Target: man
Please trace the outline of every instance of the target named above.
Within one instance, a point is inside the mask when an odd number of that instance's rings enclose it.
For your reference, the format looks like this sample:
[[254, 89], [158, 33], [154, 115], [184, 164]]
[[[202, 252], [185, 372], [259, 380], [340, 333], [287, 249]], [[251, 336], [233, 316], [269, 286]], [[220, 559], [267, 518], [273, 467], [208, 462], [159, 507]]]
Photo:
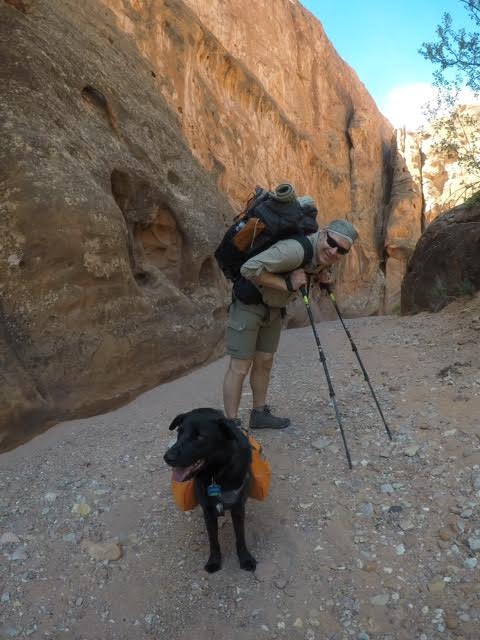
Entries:
[[[227, 417], [240, 423], [237, 417], [244, 381], [250, 370], [250, 383], [253, 395], [253, 408], [250, 415], [250, 428], [255, 429], [267, 428], [280, 429], [290, 426], [290, 419], [273, 416], [266, 401], [274, 355], [278, 347], [282, 323], [282, 310], [296, 295], [301, 286], [307, 285], [308, 274], [317, 274], [318, 282], [328, 284], [331, 280], [330, 269], [348, 252], [359, 235], [351, 223], [345, 220], [334, 220], [324, 228], [307, 237], [313, 246], [313, 260], [303, 268], [299, 268], [304, 259], [304, 249], [298, 241], [292, 239], [282, 240], [246, 261], [241, 268], [241, 275], [252, 282], [261, 291], [263, 304], [245, 304], [236, 298], [231, 305], [227, 329], [227, 352], [231, 357], [223, 385], [224, 406]], [[313, 204], [312, 198], [305, 196], [297, 199], [302, 206]]]

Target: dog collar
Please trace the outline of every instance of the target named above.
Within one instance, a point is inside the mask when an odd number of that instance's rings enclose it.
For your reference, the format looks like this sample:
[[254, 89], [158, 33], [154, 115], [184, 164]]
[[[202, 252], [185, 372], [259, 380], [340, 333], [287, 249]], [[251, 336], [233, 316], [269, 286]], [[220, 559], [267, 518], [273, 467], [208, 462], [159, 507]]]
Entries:
[[245, 486], [250, 480], [250, 474], [247, 473], [242, 483], [238, 488], [227, 491], [222, 491], [221, 486], [213, 481], [207, 488], [207, 496], [213, 498], [217, 498], [219, 502], [221, 502], [222, 506], [228, 508], [232, 506], [237, 502], [240, 495]]
[[250, 475], [251, 474], [247, 473], [241, 485], [236, 489], [231, 490], [224, 492], [223, 490], [221, 493], [221, 500], [224, 506], [228, 508], [234, 505], [237, 501], [240, 495], [246, 484], [250, 479]]

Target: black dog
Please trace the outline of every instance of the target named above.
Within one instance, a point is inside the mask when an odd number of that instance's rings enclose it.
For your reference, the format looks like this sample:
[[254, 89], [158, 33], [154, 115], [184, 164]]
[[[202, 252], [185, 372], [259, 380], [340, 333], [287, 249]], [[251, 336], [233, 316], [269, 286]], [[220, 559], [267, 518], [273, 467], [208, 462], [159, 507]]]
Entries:
[[247, 437], [220, 411], [208, 408], [200, 408], [177, 416], [170, 425], [169, 430], [177, 429], [177, 441], [164, 455], [165, 462], [174, 469], [174, 480], [182, 482], [195, 476], [195, 487], [198, 500], [203, 510], [210, 546], [210, 556], [204, 568], [209, 572], [215, 572], [221, 568], [221, 553], [218, 538], [218, 516], [223, 514], [225, 510], [230, 509], [236, 538], [236, 547], [241, 569], [255, 571], [256, 561], [246, 548], [244, 529], [245, 504], [248, 494], [250, 478], [251, 449]]

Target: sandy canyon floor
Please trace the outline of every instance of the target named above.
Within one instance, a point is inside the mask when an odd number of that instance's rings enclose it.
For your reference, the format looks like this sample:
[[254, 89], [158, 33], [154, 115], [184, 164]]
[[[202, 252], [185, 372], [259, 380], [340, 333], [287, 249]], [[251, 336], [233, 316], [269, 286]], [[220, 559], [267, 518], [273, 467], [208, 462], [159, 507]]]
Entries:
[[[349, 471], [311, 328], [291, 329], [283, 334], [271, 386], [271, 403], [278, 414], [291, 416], [293, 426], [281, 432], [259, 432], [273, 471], [272, 491], [267, 501], [247, 503], [247, 541], [259, 564], [254, 574], [239, 570], [229, 515], [220, 523], [224, 568], [211, 576], [204, 571], [208, 547], [200, 509], [186, 514], [177, 511], [170, 496], [169, 472], [162, 458], [171, 436], [166, 427], [177, 413], [201, 406], [220, 407], [225, 358], [149, 392], [115, 412], [59, 425], [0, 459], [0, 638], [99, 640], [215, 640], [224, 639], [391, 640], [478, 639], [480, 635], [480, 298], [455, 302], [441, 313], [402, 317], [375, 317], [347, 321], [395, 439], [391, 444], [340, 323], [331, 321], [318, 324], [355, 467]], [[242, 401], [242, 415], [246, 417], [251, 397], [247, 388]]]

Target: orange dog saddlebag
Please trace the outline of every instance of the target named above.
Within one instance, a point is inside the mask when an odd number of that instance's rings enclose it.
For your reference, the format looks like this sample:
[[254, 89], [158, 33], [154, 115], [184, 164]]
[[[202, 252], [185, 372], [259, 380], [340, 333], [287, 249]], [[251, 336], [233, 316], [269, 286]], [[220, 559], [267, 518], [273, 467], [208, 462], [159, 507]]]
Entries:
[[[249, 497], [262, 501], [266, 499], [269, 493], [271, 477], [271, 466], [264, 456], [262, 446], [253, 437], [249, 436], [248, 437], [252, 451], [252, 460], [250, 470], [250, 476]], [[177, 507], [182, 511], [188, 511], [194, 509], [199, 503], [196, 495], [194, 478], [183, 482], [172, 480], [171, 484], [173, 497]]]
[[251, 477], [249, 492], [249, 497], [262, 501], [266, 499], [269, 493], [271, 477], [271, 467], [264, 455], [262, 446], [253, 437], [248, 436], [252, 451], [252, 459], [250, 471]]
[[184, 482], [179, 482], [172, 479], [172, 483], [171, 484], [173, 497], [178, 508], [182, 511], [188, 511], [194, 509], [199, 503], [196, 495], [194, 479], [193, 477], [192, 479]]

